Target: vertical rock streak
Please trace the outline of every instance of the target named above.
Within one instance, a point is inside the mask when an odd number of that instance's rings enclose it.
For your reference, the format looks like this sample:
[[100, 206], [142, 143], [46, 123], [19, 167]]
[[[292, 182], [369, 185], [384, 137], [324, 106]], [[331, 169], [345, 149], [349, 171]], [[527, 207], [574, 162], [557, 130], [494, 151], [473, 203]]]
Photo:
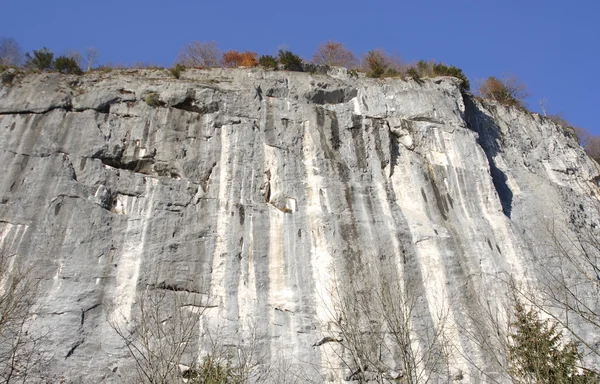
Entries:
[[143, 197], [137, 198], [130, 197], [124, 198], [123, 205], [124, 213], [128, 215], [126, 228], [124, 234], [121, 254], [116, 260], [118, 264], [114, 292], [114, 310], [110, 315], [116, 326], [123, 326], [127, 322], [131, 322], [131, 315], [137, 292], [140, 269], [145, 257], [145, 252], [147, 245], [148, 230], [152, 219], [154, 194], [158, 179], [148, 178], [146, 182], [146, 187]]

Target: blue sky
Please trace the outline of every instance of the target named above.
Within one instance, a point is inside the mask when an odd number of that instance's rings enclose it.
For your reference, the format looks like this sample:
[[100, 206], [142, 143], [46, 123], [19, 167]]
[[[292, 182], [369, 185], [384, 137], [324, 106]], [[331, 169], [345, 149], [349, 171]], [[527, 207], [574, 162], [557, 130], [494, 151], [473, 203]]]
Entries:
[[381, 48], [408, 61], [433, 59], [462, 68], [473, 84], [491, 75], [515, 74], [526, 83], [531, 93], [528, 103], [530, 110], [540, 111], [539, 101], [545, 99], [548, 113], [560, 113], [570, 122], [600, 135], [600, 126], [594, 116], [599, 107], [600, 77], [596, 72], [600, 61], [600, 1], [476, 0], [351, 1], [323, 1], [307, 0], [300, 2], [273, 1], [204, 1], [106, 0], [102, 2], [72, 1], [35, 1], [6, 1], [1, 8], [4, 16], [0, 25], [0, 37], [14, 37], [25, 51], [47, 47], [59, 54], [68, 50], [82, 50], [92, 45], [99, 49], [101, 64], [106, 62], [129, 64], [142, 62], [171, 67], [179, 50], [189, 41], [217, 41], [222, 50], [235, 49], [274, 54], [282, 45], [306, 58], [311, 58], [316, 46], [327, 40], [339, 40], [358, 55], [375, 48]]

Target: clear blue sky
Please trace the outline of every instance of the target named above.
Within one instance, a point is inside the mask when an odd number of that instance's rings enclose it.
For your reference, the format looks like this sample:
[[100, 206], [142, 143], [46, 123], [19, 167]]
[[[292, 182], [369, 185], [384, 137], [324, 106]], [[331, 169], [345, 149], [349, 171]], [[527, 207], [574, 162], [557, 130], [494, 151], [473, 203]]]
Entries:
[[462, 68], [473, 84], [491, 75], [515, 74], [527, 84], [531, 93], [528, 103], [531, 110], [539, 111], [539, 99], [546, 99], [549, 113], [561, 113], [570, 122], [600, 135], [600, 126], [594, 116], [600, 108], [600, 76], [598, 72], [600, 60], [600, 0], [503, 0], [458, 0], [368, 1], [308, 0], [293, 2], [268, 0], [262, 1], [162, 1], [150, 0], [60, 1], [29, 1], [6, 1], [0, 8], [3, 13], [0, 36], [15, 38], [25, 51], [47, 47], [59, 54], [68, 50], [82, 50], [92, 45], [100, 50], [100, 62], [131, 64], [139, 61], [170, 67], [181, 47], [192, 40], [217, 41], [222, 50], [235, 49], [274, 54], [282, 45], [306, 58], [310, 58], [318, 44], [326, 40], [338, 40], [359, 55], [373, 48], [381, 48], [406, 60], [433, 59]]

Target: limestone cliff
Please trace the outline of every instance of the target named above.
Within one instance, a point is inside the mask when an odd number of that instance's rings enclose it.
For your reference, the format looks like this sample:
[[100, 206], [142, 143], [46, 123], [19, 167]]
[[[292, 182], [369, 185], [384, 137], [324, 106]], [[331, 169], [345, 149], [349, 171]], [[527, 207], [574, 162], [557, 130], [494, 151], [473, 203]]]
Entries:
[[[413, 80], [357, 78], [340, 69], [318, 74], [252, 69], [187, 70], [177, 81], [160, 70], [125, 70], [74, 77], [55, 74], [29, 75], [0, 90], [0, 252], [13, 263], [32, 266], [37, 279], [35, 327], [47, 330], [43, 341], [52, 358], [50, 372], [73, 382], [121, 382], [133, 368], [127, 349], [106, 320], [118, 314], [125, 320], [135, 318], [141, 291], [162, 290], [173, 296], [185, 290], [207, 303], [196, 337], [200, 354], [206, 353], [206, 332], [217, 334], [220, 345], [255, 348], [262, 371], [281, 372], [285, 365], [298, 381], [339, 382], [352, 378], [357, 368], [339, 324], [349, 324], [353, 311], [376, 299], [379, 286], [397, 286], [394, 302], [407, 303], [400, 296], [414, 297], [412, 346], [426, 346], [439, 328], [447, 343], [437, 358], [446, 369], [425, 373], [438, 381], [479, 382], [502, 378], [496, 360], [471, 332], [487, 310], [503, 308], [510, 295], [506, 283], [511, 279], [533, 290], [542, 290], [548, 269], [560, 265], [561, 247], [553, 228], [570, 239], [593, 230], [599, 222], [596, 208], [598, 168], [566, 131], [543, 117], [494, 104], [486, 104], [461, 93], [456, 78]], [[393, 348], [383, 353], [387, 379], [407, 375]], [[359, 323], [369, 327], [381, 316], [369, 311]], [[597, 343], [600, 336], [591, 330], [586, 341]], [[583, 285], [580, 292], [593, 294], [593, 285]], [[380, 368], [365, 363], [369, 372]], [[342, 305], [355, 302], [355, 309]]]

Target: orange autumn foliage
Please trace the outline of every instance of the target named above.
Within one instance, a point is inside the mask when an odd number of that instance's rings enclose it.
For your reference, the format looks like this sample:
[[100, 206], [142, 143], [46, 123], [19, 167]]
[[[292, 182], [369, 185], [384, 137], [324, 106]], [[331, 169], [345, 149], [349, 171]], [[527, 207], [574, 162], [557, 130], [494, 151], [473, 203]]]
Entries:
[[225, 67], [236, 67], [240, 66], [249, 67], [254, 67], [258, 65], [257, 54], [256, 52], [249, 52], [251, 51], [241, 52], [241, 53], [235, 50], [231, 50], [223, 53], [223, 63]]

